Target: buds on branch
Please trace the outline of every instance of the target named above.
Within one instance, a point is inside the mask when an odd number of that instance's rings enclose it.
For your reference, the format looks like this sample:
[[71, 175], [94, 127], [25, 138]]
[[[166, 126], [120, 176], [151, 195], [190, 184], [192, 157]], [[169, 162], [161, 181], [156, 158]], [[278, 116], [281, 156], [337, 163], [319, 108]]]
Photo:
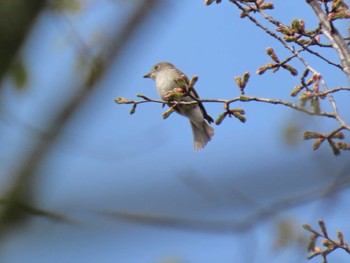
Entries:
[[244, 90], [246, 86], [246, 85], [248, 82], [250, 77], [250, 73], [249, 72], [245, 72], [242, 77], [240, 76], [233, 77], [235, 78], [234, 79], [237, 85], [240, 90], [242, 95], [244, 95]]
[[268, 47], [265, 51], [271, 58], [275, 63], [269, 63], [259, 68], [256, 72], [256, 73], [260, 75], [264, 74], [267, 70], [272, 69], [273, 73], [277, 72], [281, 67], [285, 69], [290, 72], [291, 75], [295, 76], [299, 73], [298, 72], [295, 68], [288, 64], [286, 64], [286, 61], [280, 62], [280, 61], [273, 48], [272, 47]]
[[[350, 254], [350, 248], [348, 244], [344, 242], [343, 232], [339, 231], [337, 233], [337, 239], [339, 240], [334, 240], [329, 237], [327, 229], [325, 224], [323, 220], [319, 220], [319, 226], [321, 231], [317, 231], [308, 224], [304, 224], [303, 227], [306, 230], [312, 233], [307, 248], [310, 253], [307, 257], [307, 259], [311, 259], [317, 256], [322, 256], [323, 262], [327, 262], [327, 256], [334, 251], [339, 248], [345, 251]], [[324, 248], [316, 245], [318, 239], [322, 239], [321, 243]]]
[[346, 3], [342, 0], [334, 0], [333, 2], [332, 0], [332, 5], [331, 12], [328, 13], [328, 20], [332, 21], [338, 19], [349, 19], [350, 17], [350, 12]]
[[327, 135], [327, 134], [316, 132], [315, 132], [308, 131], [304, 132], [304, 139], [307, 140], [314, 139], [313, 148], [315, 150], [317, 150], [326, 139], [333, 151], [334, 155], [338, 155], [340, 154], [340, 150], [350, 150], [350, 146], [344, 142], [337, 142], [334, 140], [343, 140], [345, 137], [343, 133], [341, 132], [333, 132]]

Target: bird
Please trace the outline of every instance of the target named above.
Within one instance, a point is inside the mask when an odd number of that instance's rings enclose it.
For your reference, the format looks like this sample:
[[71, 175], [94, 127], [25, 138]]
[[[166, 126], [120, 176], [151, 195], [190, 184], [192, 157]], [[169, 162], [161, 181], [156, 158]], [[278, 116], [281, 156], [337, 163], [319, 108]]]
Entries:
[[[180, 98], [170, 100], [175, 100], [187, 102], [196, 101], [196, 104], [184, 105], [179, 104], [175, 105], [168, 102], [168, 106], [174, 107], [174, 110], [181, 115], [186, 117], [189, 119], [192, 130], [195, 152], [205, 147], [214, 135], [214, 128], [210, 125], [214, 120], [207, 113], [202, 102], [198, 101], [199, 97], [195, 89], [192, 87], [189, 92], [185, 91], [183, 96]], [[182, 88], [174, 81], [180, 78], [185, 80], [188, 88], [189, 81], [188, 77], [181, 71], [172, 64], [168, 62], [159, 62], [153, 66], [150, 72], [142, 77], [153, 79], [155, 82], [158, 94], [163, 101], [169, 100], [169, 93], [178, 88]]]

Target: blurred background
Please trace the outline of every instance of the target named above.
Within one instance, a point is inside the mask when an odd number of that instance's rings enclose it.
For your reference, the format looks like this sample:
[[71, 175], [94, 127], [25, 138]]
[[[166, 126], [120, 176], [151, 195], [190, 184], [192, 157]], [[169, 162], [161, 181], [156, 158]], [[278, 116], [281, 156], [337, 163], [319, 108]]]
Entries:
[[[234, 106], [246, 110], [247, 122], [243, 124], [233, 117], [215, 128], [215, 136], [204, 150], [194, 152], [190, 126], [187, 120], [174, 114], [164, 121], [161, 116], [165, 110], [158, 103], [139, 104], [134, 115], [129, 115], [130, 105], [118, 105], [113, 101], [117, 96], [137, 100], [136, 93], [159, 99], [153, 81], [142, 78], [156, 62], [170, 61], [189, 76], [198, 75], [197, 90], [202, 98], [230, 98], [240, 96], [233, 77], [250, 70], [251, 78], [245, 93], [252, 96], [283, 99], [299, 103], [288, 95], [301, 77], [293, 77], [286, 71], [268, 72], [261, 76], [255, 74], [256, 69], [270, 62], [264, 48], [271, 46], [281, 58], [289, 55], [288, 51], [247, 20], [239, 18], [239, 11], [227, 1], [218, 5], [204, 6], [203, 1], [137, 0], [52, 0], [12, 1], [0, 0], [0, 7], [0, 101], [0, 182], [1, 199], [0, 222], [1, 240], [0, 261], [10, 263], [35, 262], [95, 263], [128, 262], [164, 263], [221, 262], [306, 262], [308, 234], [301, 226], [306, 223], [317, 227], [317, 219], [324, 219], [331, 235], [342, 229], [346, 240], [349, 235], [349, 153], [335, 157], [327, 144], [313, 152], [310, 141], [302, 141], [302, 132], [309, 129], [327, 133], [338, 126], [336, 122], [303, 114], [281, 106], [257, 103], [238, 103]], [[271, 15], [287, 24], [294, 18], [305, 18], [307, 28], [318, 26], [312, 10], [303, 2], [276, 0]], [[311, 65], [324, 75], [330, 88], [349, 84], [342, 73], [305, 53]], [[335, 97], [344, 119], [349, 119], [348, 98], [342, 94]], [[215, 118], [223, 111], [222, 104], [206, 103], [207, 112]], [[349, 256], [338, 250], [329, 257], [330, 262], [349, 262]], [[331, 59], [338, 61], [333, 50], [321, 50]], [[340, 30], [346, 32], [347, 20], [336, 23]], [[295, 60], [292, 64], [302, 73], [302, 65]], [[332, 109], [326, 102], [320, 106], [326, 111]], [[312, 262], [322, 262], [317, 258]]]

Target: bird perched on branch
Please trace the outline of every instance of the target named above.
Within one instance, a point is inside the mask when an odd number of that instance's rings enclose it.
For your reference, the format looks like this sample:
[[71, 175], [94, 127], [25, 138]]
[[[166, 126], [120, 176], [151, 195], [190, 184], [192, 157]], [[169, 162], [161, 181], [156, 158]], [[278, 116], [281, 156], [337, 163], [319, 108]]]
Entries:
[[[201, 101], [198, 101], [199, 97], [198, 94], [189, 81], [185, 74], [178, 69], [173, 64], [166, 62], [160, 62], [153, 66], [150, 72], [143, 77], [155, 80], [157, 91], [162, 100], [169, 101], [178, 101], [191, 102], [196, 101], [196, 103], [187, 105], [175, 104], [168, 103], [168, 105], [174, 109], [178, 113], [188, 118], [190, 122], [192, 130], [194, 142], [194, 147], [197, 152], [200, 148], [204, 148], [214, 135], [214, 128], [209, 123], [213, 122], [213, 120], [207, 113]], [[181, 91], [180, 96], [172, 96], [172, 92], [177, 92], [177, 88]], [[185, 85], [179, 85], [182, 80]]]

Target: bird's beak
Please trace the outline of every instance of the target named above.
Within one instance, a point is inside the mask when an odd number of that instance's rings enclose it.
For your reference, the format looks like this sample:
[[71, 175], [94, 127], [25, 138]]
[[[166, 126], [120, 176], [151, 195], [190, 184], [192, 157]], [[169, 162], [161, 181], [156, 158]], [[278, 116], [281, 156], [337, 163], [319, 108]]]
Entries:
[[151, 73], [149, 73], [145, 75], [144, 74], [143, 78], [151, 78]]

